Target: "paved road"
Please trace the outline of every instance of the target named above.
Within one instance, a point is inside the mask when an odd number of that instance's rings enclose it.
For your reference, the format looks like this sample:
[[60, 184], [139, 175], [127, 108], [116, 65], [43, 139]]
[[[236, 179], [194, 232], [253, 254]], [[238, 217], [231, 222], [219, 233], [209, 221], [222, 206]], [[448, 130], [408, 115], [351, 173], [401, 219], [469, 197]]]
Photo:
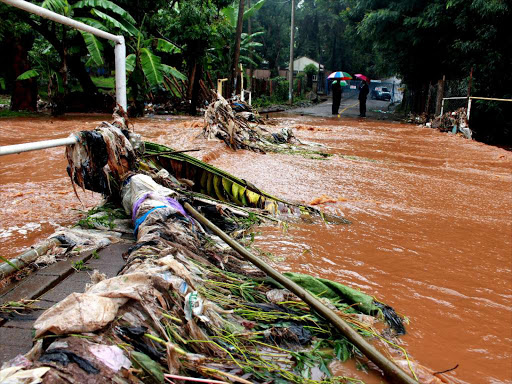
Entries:
[[[390, 103], [386, 101], [375, 100], [367, 99], [367, 112], [366, 116], [370, 119], [385, 120], [393, 119], [392, 114], [387, 112]], [[299, 114], [311, 116], [332, 117], [332, 98], [329, 98], [327, 101], [310, 107], [293, 109], [286, 111], [286, 112], [295, 114], [299, 113]], [[354, 96], [342, 98], [338, 114], [344, 117], [353, 117], [358, 118], [359, 112], [359, 103], [356, 95], [352, 95]]]

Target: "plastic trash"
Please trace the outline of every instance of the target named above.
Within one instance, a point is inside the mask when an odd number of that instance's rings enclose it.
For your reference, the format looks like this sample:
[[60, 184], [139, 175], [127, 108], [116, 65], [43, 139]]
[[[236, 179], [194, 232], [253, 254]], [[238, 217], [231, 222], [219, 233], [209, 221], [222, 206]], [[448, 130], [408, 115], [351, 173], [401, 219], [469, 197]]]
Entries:
[[48, 367], [42, 367], [29, 370], [20, 370], [24, 367], [18, 366], [6, 368], [0, 371], [0, 383], [5, 384], [37, 384], [42, 382], [42, 377], [51, 369]]
[[123, 350], [117, 346], [113, 345], [111, 346], [98, 344], [94, 344], [89, 347], [90, 352], [99, 360], [111, 369], [116, 372], [123, 368], [129, 369], [131, 366], [131, 362], [124, 354]]

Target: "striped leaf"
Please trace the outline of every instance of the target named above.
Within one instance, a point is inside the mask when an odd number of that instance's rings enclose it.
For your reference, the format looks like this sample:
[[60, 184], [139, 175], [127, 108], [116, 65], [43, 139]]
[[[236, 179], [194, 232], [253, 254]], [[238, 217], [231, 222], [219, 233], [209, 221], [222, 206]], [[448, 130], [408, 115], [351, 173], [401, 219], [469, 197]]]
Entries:
[[112, 2], [107, 0], [81, 0], [73, 5], [73, 9], [79, 9], [87, 7], [95, 8], [99, 8], [110, 11], [120, 16], [127, 21], [132, 24], [136, 24], [136, 22], [132, 16], [125, 10], [119, 6]]
[[126, 72], [131, 73], [135, 68], [136, 56], [135, 54], [131, 54], [126, 57], [126, 62], [125, 64], [126, 68]]
[[91, 12], [94, 15], [100, 18], [106, 22], [107, 24], [119, 29], [124, 32], [132, 36], [137, 34], [138, 32], [136, 28], [132, 25], [129, 23], [116, 20], [116, 19], [109, 15], [97, 9], [92, 9]]
[[17, 81], [25, 80], [40, 76], [39, 75], [39, 73], [37, 70], [33, 69], [31, 69], [19, 75], [16, 80]]
[[184, 74], [179, 71], [174, 67], [164, 64], [162, 64], [162, 69], [166, 75], [172, 76], [173, 77], [179, 80], [185, 81], [188, 79], [187, 78]]
[[163, 168], [178, 179], [187, 179], [194, 182], [193, 191], [218, 201], [244, 207], [264, 209], [274, 214], [287, 209], [291, 212], [316, 215], [335, 223], [348, 223], [346, 219], [324, 214], [315, 208], [289, 202], [275, 197], [259, 189], [249, 182], [238, 178], [224, 171], [184, 153], [177, 152], [166, 146], [145, 141], [145, 158], [150, 165], [159, 169]]
[[141, 63], [142, 69], [147, 80], [152, 87], [158, 87], [163, 81], [163, 77], [161, 59], [157, 56], [153, 54], [150, 50], [146, 48], [142, 48], [140, 53]]
[[244, 20], [249, 18], [253, 16], [256, 11], [258, 10], [263, 6], [266, 1], [267, 0], [260, 0], [255, 4], [245, 11], [243, 16]]
[[160, 38], [157, 38], [157, 44], [156, 48], [158, 51], [165, 52], [170, 54], [181, 53], [181, 49], [177, 46], [171, 42], [168, 41]]
[[87, 48], [93, 62], [98, 66], [104, 65], [103, 56], [103, 45], [95, 36], [90, 33], [85, 32], [81, 31], [83, 37]]

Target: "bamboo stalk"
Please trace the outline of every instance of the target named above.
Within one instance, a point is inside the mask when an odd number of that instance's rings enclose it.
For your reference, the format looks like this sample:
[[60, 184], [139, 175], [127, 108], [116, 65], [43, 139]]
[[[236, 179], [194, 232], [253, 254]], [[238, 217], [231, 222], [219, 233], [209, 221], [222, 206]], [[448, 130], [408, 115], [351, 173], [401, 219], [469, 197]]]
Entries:
[[343, 320], [331, 310], [323, 304], [315, 297], [290, 279], [284, 276], [260, 259], [248, 251], [198, 212], [189, 204], [185, 202], [184, 207], [195, 219], [212, 231], [247, 260], [264, 272], [270, 277], [281, 284], [300, 298], [319, 314], [329, 321], [353, 344], [367, 357], [380, 368], [389, 379], [394, 383], [413, 384], [419, 383], [388, 359], [354, 330]]
[[51, 238], [36, 247], [25, 252], [21, 255], [16, 258], [9, 260], [9, 263], [4, 263], [0, 264], [0, 278], [4, 278], [29, 264], [34, 261], [52, 247], [56, 245], [60, 245], [61, 243], [57, 238]]

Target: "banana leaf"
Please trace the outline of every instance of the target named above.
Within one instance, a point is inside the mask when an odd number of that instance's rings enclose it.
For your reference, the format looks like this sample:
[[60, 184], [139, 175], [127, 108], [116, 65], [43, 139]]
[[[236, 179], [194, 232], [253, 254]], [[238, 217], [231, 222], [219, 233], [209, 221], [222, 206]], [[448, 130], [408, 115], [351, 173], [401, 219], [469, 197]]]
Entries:
[[103, 57], [103, 45], [95, 36], [90, 33], [85, 32], [81, 31], [82, 35], [85, 42], [90, 55], [95, 65], [100, 66], [104, 64]]
[[162, 66], [160, 57], [153, 54], [150, 50], [146, 48], [141, 48], [141, 61], [142, 69], [148, 81], [152, 87], [157, 87], [162, 83], [163, 79]]
[[220, 169], [182, 152], [176, 151], [169, 147], [151, 142], [145, 142], [145, 153], [143, 158], [146, 165], [157, 170], [164, 169], [178, 179], [186, 179], [193, 182], [192, 191], [201, 194], [218, 201], [242, 207], [263, 209], [273, 214], [282, 213], [319, 216], [328, 222], [344, 224], [349, 224], [348, 220], [332, 215], [324, 213], [315, 208], [286, 201], [271, 195], [259, 189], [248, 181], [236, 177]]

